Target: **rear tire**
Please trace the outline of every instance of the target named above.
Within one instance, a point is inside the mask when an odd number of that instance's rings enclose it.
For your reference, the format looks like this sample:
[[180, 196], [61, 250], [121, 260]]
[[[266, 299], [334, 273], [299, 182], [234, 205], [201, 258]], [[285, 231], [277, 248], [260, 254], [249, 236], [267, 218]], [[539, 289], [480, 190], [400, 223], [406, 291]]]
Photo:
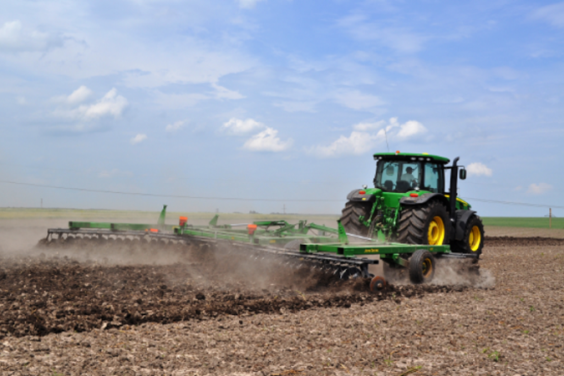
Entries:
[[399, 220], [397, 241], [401, 243], [410, 244], [419, 244], [440, 245], [447, 244], [450, 237], [450, 230], [451, 226], [448, 212], [446, 208], [440, 201], [435, 200], [419, 206], [407, 206], [401, 210]]
[[364, 203], [348, 201], [342, 211], [342, 215], [340, 219], [341, 223], [345, 229], [347, 233], [355, 234], [362, 236], [368, 236], [369, 228], [361, 223], [359, 217], [363, 216], [366, 221], [370, 213], [371, 206]]
[[420, 249], [415, 252], [411, 258], [409, 262], [409, 274], [411, 282], [415, 284], [426, 283], [430, 282], [433, 278], [435, 273], [435, 262], [434, 258], [430, 252], [424, 249]]
[[473, 215], [468, 221], [465, 228], [464, 233], [462, 240], [458, 241], [452, 241], [451, 248], [453, 252], [470, 254], [474, 254], [478, 257], [481, 255], [484, 244], [484, 229], [483, 224], [479, 216]]

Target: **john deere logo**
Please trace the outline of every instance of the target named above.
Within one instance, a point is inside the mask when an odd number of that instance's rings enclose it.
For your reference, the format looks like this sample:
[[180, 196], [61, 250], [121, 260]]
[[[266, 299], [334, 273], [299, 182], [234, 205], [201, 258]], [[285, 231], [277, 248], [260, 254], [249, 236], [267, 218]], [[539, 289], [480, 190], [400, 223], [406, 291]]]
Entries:
[[365, 251], [363, 252], [368, 253], [377, 253], [380, 251], [377, 249], [365, 249]]

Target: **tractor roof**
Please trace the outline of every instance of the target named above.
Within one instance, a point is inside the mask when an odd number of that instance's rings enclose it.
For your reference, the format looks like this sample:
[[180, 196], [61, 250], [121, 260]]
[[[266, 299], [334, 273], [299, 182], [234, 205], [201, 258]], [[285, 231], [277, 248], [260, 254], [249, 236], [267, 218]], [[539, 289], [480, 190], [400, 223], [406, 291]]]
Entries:
[[424, 158], [424, 160], [431, 160], [437, 163], [445, 164], [449, 162], [449, 159], [444, 157], [433, 155], [426, 153], [404, 153], [400, 152], [392, 153], [388, 152], [386, 153], [378, 153], [374, 154], [374, 159], [388, 159], [395, 160], [393, 159], [406, 160], [414, 160], [411, 158], [415, 158], [418, 160], [422, 160], [419, 158]]

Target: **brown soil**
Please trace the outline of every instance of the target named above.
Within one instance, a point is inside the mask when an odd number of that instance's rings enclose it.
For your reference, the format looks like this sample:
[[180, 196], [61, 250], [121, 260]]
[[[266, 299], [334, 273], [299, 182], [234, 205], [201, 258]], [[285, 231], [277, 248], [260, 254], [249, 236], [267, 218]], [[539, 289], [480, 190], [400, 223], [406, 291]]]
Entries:
[[552, 228], [523, 228], [515, 227], [495, 226], [491, 226], [487, 225], [489, 226], [485, 226], [485, 231], [488, 236], [503, 236], [526, 237], [540, 237], [557, 238], [564, 239], [564, 229]]
[[49, 249], [40, 254], [0, 258], [0, 373], [18, 375], [136, 375], [140, 374], [201, 375], [396, 375], [561, 375], [564, 368], [564, 245], [551, 240], [528, 238], [526, 247], [521, 247], [523, 239], [497, 238], [489, 239], [483, 254], [479, 278], [461, 277], [456, 265], [442, 262], [437, 267], [437, 284], [423, 286], [395, 285], [375, 294], [368, 292], [366, 280], [343, 282], [323, 273], [274, 260], [252, 260], [211, 252], [204, 255], [195, 251], [179, 255], [175, 250], [159, 250], [157, 255], [138, 254], [112, 258], [112, 249]]
[[195, 257], [199, 263], [176, 263], [172, 265], [102, 265], [93, 262], [81, 263], [68, 258], [56, 256], [6, 260], [0, 272], [0, 306], [3, 311], [0, 321], [0, 339], [6, 336], [44, 335], [66, 331], [83, 332], [98, 328], [108, 328], [152, 322], [164, 324], [201, 318], [244, 314], [292, 312], [319, 307], [348, 307], [356, 303], [368, 304], [379, 300], [421, 296], [428, 293], [458, 291], [465, 290], [465, 286], [412, 285], [398, 286], [389, 285], [376, 293], [371, 293], [369, 287], [370, 279], [342, 280], [331, 274], [305, 268], [297, 269], [281, 266], [279, 260], [258, 261], [250, 259], [242, 260], [223, 253], [217, 253], [204, 257]]
[[485, 243], [488, 247], [511, 246], [560, 246], [564, 245], [564, 239], [560, 238], [536, 237], [525, 237], [503, 236], [485, 236]]

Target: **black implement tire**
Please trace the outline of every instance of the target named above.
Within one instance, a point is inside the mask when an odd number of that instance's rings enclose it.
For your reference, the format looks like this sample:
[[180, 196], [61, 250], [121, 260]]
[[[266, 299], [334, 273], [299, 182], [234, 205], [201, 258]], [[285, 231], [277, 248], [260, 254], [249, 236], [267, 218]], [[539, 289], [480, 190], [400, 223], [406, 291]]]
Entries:
[[447, 244], [450, 238], [450, 232], [451, 228], [449, 215], [445, 206], [440, 201], [434, 200], [421, 205], [405, 207], [401, 210], [398, 223], [397, 242], [408, 244], [421, 244], [440, 245]]
[[420, 249], [415, 252], [412, 256], [409, 262], [409, 274], [411, 282], [415, 284], [426, 283], [430, 282], [433, 278], [435, 273], [435, 260], [433, 256], [428, 250]]
[[462, 240], [458, 241], [453, 241], [451, 245], [451, 250], [454, 252], [461, 253], [474, 254], [478, 257], [481, 255], [484, 244], [484, 233], [485, 235], [483, 224], [480, 217], [473, 214], [467, 222]]
[[370, 214], [371, 206], [365, 203], [348, 201], [342, 211], [342, 215], [340, 219], [341, 223], [345, 229], [347, 233], [349, 233], [364, 236], [368, 236], [369, 228], [360, 222], [359, 217], [362, 216], [367, 220]]

